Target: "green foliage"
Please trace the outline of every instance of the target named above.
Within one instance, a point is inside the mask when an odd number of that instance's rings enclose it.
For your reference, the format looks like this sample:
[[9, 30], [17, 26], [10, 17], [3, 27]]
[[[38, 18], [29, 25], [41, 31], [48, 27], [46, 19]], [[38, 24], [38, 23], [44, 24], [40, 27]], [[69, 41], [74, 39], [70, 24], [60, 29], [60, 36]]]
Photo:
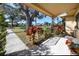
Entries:
[[5, 50], [6, 38], [6, 25], [7, 25], [4, 20], [3, 14], [0, 14], [0, 55], [4, 55], [5, 51], [4, 48]]

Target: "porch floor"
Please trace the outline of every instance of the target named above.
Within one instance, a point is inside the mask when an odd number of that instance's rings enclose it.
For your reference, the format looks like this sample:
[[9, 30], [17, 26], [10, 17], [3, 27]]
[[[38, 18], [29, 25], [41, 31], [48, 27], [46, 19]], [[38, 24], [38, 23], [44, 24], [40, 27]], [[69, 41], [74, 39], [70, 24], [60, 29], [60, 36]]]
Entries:
[[7, 29], [7, 33], [8, 33], [6, 37], [6, 48], [5, 46], [6, 53], [4, 54], [7, 54], [19, 51], [26, 49], [28, 49], [28, 48], [21, 40], [12, 30], [13, 29]]

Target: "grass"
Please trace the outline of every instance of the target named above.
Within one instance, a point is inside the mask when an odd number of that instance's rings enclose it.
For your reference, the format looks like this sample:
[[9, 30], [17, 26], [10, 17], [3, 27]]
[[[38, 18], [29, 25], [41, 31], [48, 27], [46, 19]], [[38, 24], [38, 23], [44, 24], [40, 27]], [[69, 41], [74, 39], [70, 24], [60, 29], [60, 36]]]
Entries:
[[20, 37], [22, 41], [26, 44], [27, 44], [26, 37], [26, 33], [24, 31], [26, 30], [19, 27], [15, 27], [11, 30], [14, 30], [12, 31], [16, 33], [17, 36], [18, 34], [19, 39]]
[[37, 45], [30, 46], [30, 44], [29, 46], [27, 42], [25, 29], [23, 29], [19, 27], [15, 27], [11, 30], [14, 30], [12, 31], [16, 33], [16, 34], [24, 43], [25, 44], [30, 48], [34, 47], [35, 46]]

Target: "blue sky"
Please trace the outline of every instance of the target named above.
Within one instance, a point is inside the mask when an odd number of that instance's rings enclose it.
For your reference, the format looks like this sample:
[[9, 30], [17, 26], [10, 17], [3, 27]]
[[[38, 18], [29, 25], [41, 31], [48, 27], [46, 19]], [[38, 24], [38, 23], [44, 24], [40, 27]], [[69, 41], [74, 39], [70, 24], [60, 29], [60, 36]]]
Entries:
[[43, 19], [38, 19], [37, 17], [37, 23], [42, 23], [46, 22], [51, 23], [52, 22], [52, 18], [48, 16], [45, 17], [41, 18]]
[[57, 23], [62, 21], [62, 18], [61, 17], [57, 17], [53, 19], [56, 24], [57, 24]]
[[[44, 17], [41, 19], [37, 19], [39, 18], [35, 19], [38, 21], [36, 22], [41, 24], [45, 22], [52, 23], [52, 18], [48, 16]], [[32, 23], [35, 24], [35, 22]]]
[[[52, 20], [54, 20], [55, 23], [57, 23], [63, 20], [61, 19], [63, 18], [57, 17], [53, 19], [50, 17], [48, 16], [45, 17], [41, 19], [37, 19], [39, 18], [35, 19], [38, 21], [36, 22], [41, 24], [45, 22], [52, 23]], [[33, 22], [31, 23], [35, 24], [35, 22]]]

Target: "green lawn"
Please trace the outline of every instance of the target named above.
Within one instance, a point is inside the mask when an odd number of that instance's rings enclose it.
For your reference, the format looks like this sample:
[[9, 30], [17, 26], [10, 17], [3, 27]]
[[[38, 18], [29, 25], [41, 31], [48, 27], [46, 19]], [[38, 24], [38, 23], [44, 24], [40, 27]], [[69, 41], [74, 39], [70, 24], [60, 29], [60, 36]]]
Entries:
[[26, 37], [26, 33], [24, 31], [26, 30], [19, 27], [14, 27], [13, 29], [13, 33], [14, 31], [21, 39], [25, 44], [27, 44]]

